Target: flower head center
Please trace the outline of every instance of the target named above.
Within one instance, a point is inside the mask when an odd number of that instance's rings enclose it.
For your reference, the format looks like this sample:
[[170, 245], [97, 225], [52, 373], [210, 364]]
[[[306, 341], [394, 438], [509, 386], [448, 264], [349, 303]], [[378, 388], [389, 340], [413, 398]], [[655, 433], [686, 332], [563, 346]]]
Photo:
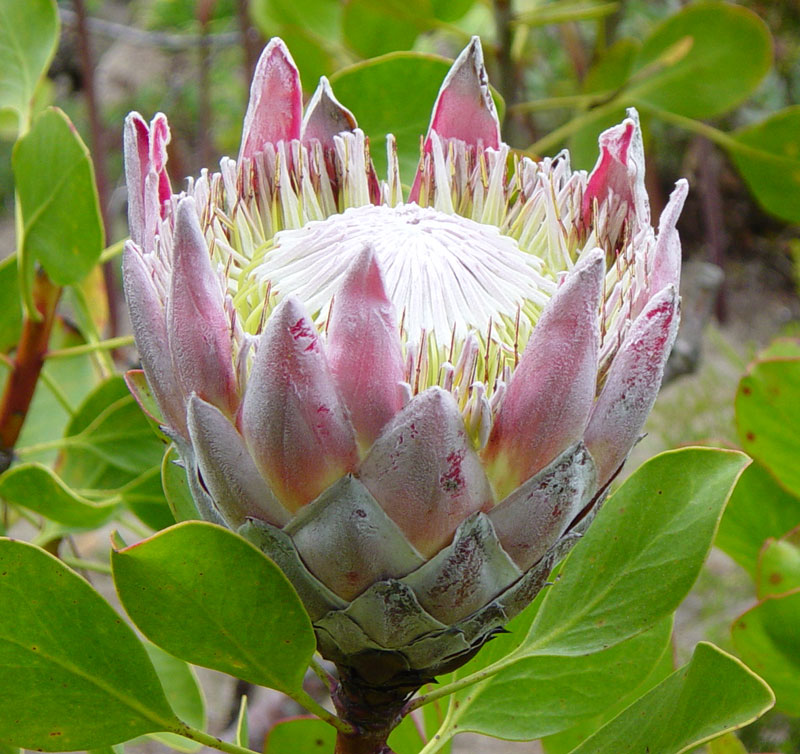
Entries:
[[472, 332], [486, 334], [491, 328], [506, 345], [513, 346], [520, 311], [527, 318], [533, 317], [555, 289], [554, 281], [543, 274], [541, 260], [521, 250], [513, 238], [501, 234], [498, 229], [463, 217], [411, 204], [402, 204], [395, 207], [370, 205], [347, 209], [344, 213], [276, 234], [273, 247], [266, 254], [256, 274], [267, 281], [279, 299], [290, 292], [298, 296], [322, 323], [348, 268], [366, 245], [372, 247], [382, 272], [387, 295], [393, 304], [406, 342], [419, 344], [425, 337], [442, 346], [449, 346], [452, 339], [463, 340]]

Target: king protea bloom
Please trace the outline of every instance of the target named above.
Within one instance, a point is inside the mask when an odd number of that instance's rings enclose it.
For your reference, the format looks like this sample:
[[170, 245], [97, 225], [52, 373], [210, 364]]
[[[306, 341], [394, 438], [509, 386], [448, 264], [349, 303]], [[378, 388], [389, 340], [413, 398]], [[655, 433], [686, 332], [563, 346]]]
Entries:
[[173, 192], [166, 171], [169, 124], [159, 113], [149, 125], [135, 112], [125, 122], [125, 148], [131, 235], [124, 252], [124, 284], [141, 361], [165, 430], [180, 451], [199, 516], [239, 531], [279, 564], [302, 598], [315, 627], [320, 652], [360, 689], [406, 693], [431, 677], [460, 665], [538, 594], [553, 566], [585, 530], [634, 443], [654, 402], [677, 328], [680, 244], [675, 225], [688, 190], [679, 181], [654, 232], [645, 188], [642, 138], [636, 112], [601, 135], [598, 162], [591, 173], [571, 170], [567, 152], [538, 162], [512, 153], [502, 139], [477, 37], [457, 58], [440, 90], [410, 189], [400, 183], [394, 139], [388, 136], [389, 176], [379, 179], [371, 162], [368, 140], [324, 78], [304, 110], [297, 67], [280, 39], [267, 44], [254, 74], [239, 154]]

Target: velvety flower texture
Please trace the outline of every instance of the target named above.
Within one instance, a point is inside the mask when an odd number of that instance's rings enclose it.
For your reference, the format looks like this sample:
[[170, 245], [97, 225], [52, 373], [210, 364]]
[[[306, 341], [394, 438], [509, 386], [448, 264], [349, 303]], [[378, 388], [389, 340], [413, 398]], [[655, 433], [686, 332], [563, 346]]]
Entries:
[[411, 187], [405, 199], [391, 135], [387, 180], [375, 175], [366, 138], [324, 78], [303, 112], [299, 73], [280, 39], [268, 43], [254, 75], [238, 160], [224, 158], [217, 173], [204, 172], [175, 195], [166, 174], [168, 125], [162, 114], [148, 124], [135, 112], [125, 122], [125, 148], [131, 235], [124, 254], [124, 284], [142, 364], [165, 428], [179, 449], [200, 517], [236, 529], [274, 559], [290, 578], [312, 617], [321, 653], [364, 688], [406, 691], [465, 660], [537, 595], [551, 569], [587, 527], [640, 432], [655, 399], [677, 326], [680, 245], [676, 225], [688, 187], [679, 181], [654, 233], [645, 189], [642, 140], [636, 112], [601, 135], [599, 159], [592, 173], [571, 170], [567, 152], [537, 162], [514, 154], [503, 144], [477, 37], [456, 60], [439, 93]]

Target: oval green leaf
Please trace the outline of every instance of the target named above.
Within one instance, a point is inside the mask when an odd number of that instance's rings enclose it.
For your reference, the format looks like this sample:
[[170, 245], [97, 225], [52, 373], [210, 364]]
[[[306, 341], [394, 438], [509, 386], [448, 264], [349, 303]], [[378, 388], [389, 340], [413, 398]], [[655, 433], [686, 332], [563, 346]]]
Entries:
[[732, 494], [721, 521], [715, 544], [744, 568], [755, 578], [757, 560], [762, 546], [766, 539], [780, 537], [800, 521], [800, 498], [783, 489], [766, 469], [756, 461], [749, 466], [741, 476]]
[[[186, 663], [165, 652], [158, 647], [148, 642], [144, 642], [144, 646], [160, 680], [166, 696], [171, 706], [180, 719], [195, 729], [204, 730], [206, 725], [205, 700], [193, 668]], [[202, 744], [173, 733], [151, 733], [150, 737], [176, 750], [189, 753], [197, 751], [202, 748]]]
[[0, 497], [10, 502], [28, 509], [66, 526], [92, 528], [99, 526], [112, 516], [116, 508], [116, 502], [95, 503], [83, 497], [71, 489], [53, 472], [47, 467], [35, 463], [15, 466], [0, 476]]
[[800, 589], [800, 527], [796, 527], [779, 540], [770, 539], [766, 541], [760, 553], [758, 562], [756, 584], [758, 597], [762, 599], [768, 596], [782, 594], [795, 589]]
[[756, 362], [740, 382], [735, 400], [735, 408], [738, 434], [744, 450], [768, 469], [783, 487], [796, 496], [800, 496], [800, 406], [800, 359], [777, 359]]
[[65, 114], [56, 108], [50, 108], [36, 118], [30, 131], [17, 142], [13, 151], [12, 164], [22, 213], [23, 235], [20, 241], [24, 255], [39, 260], [53, 282], [59, 285], [67, 285], [81, 280], [95, 264], [103, 248], [103, 231], [93, 167], [88, 150]]
[[738, 660], [711, 644], [701, 643], [696, 647], [692, 660], [638, 700], [576, 748], [571, 754], [639, 754], [646, 751], [650, 754], [682, 754], [705, 742], [750, 723], [774, 705], [774, 697], [768, 686]]
[[736, 141], [748, 148], [743, 150], [729, 147], [728, 152], [752, 193], [765, 210], [788, 222], [800, 223], [800, 105], [781, 110], [760, 123], [740, 129], [731, 135]]
[[370, 138], [372, 157], [380, 177], [386, 175], [385, 137], [391, 133], [396, 137], [402, 181], [410, 185], [418, 164], [420, 152], [420, 137], [426, 135], [433, 106], [440, 87], [451, 65], [451, 61], [439, 56], [412, 52], [395, 52], [342, 69], [331, 76], [331, 82], [338, 99], [354, 113], [359, 125]]
[[252, 545], [231, 531], [203, 522], [184, 522], [165, 530], [142, 542], [112, 553], [114, 580], [123, 606], [145, 636], [166, 651], [191, 663], [221, 671], [250, 682], [291, 693], [301, 689], [305, 671], [317, 645], [310, 621], [291, 585], [276, 565]]
[[793, 716], [800, 716], [800, 588], [788, 593], [769, 597], [740, 616], [732, 626], [733, 643], [738, 655], [768, 682], [776, 694], [778, 708]]
[[177, 729], [180, 724], [169, 705], [145, 649], [132, 630], [88, 583], [51, 555], [28, 543], [0, 538], [0, 668], [0, 697], [3, 703], [0, 718], [0, 742], [43, 751], [66, 751], [95, 748], [120, 742], [149, 732]]
[[122, 377], [115, 376], [100, 384], [83, 402], [65, 430], [65, 448], [61, 461], [60, 472], [66, 483], [78, 488], [114, 489], [130, 483], [152, 469], [160, 468], [164, 445], [156, 435], [128, 389]]
[[669, 649], [672, 623], [671, 616], [661, 620], [654, 628], [606, 650], [585, 656], [535, 656], [523, 658], [481, 684], [467, 689], [457, 695], [458, 702], [448, 715], [448, 726], [460, 732], [473, 732], [510, 740], [529, 740], [557, 733], [595, 716], [614, 704], [621, 695], [641, 684]]
[[643, 77], [643, 81], [632, 86], [629, 93], [637, 101], [691, 118], [708, 118], [728, 111], [752, 93], [769, 70], [772, 62], [772, 40], [767, 26], [756, 14], [744, 7], [724, 2], [711, 1], [693, 3], [661, 23], [644, 42], [634, 64], [634, 71]]
[[631, 687], [620, 695], [612, 706], [605, 710], [599, 715], [552, 736], [548, 736], [541, 741], [546, 754], [567, 754], [611, 720], [615, 718], [626, 708], [673, 673], [675, 669], [673, 660], [672, 651], [666, 651], [661, 659], [642, 683], [635, 687]]
[[329, 75], [337, 66], [335, 61], [342, 57], [341, 42], [341, 28], [342, 4], [337, 0], [304, 0], [298, 3], [291, 0], [251, 0], [248, 5], [252, 20], [266, 38], [280, 36], [287, 45], [300, 72], [305, 92], [313, 91], [320, 76]]
[[350, 0], [344, 5], [342, 22], [344, 37], [353, 49], [362, 57], [369, 58], [399, 50], [407, 50], [411, 48], [420, 32], [425, 30], [432, 21], [433, 10], [429, 0]]
[[58, 38], [58, 17], [55, 0], [0, 0], [0, 109], [11, 108], [19, 114], [22, 121], [27, 119], [31, 101], [39, 81], [46, 72], [55, 51]]
[[749, 460], [740, 452], [703, 448], [687, 448], [660, 454], [641, 466], [606, 502], [583, 540], [579, 542], [563, 566], [558, 583], [550, 588], [520, 650], [532, 654], [586, 654], [607, 648], [654, 625], [656, 621], [675, 610], [691, 588], [711, 546], [721, 513], [732, 489]]

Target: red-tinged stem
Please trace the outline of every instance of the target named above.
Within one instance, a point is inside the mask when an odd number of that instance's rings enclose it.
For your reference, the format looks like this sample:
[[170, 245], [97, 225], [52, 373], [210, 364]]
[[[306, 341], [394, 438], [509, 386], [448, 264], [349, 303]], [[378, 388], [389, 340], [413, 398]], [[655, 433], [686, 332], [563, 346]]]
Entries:
[[[72, 0], [75, 11], [75, 21], [84, 92], [90, 129], [90, 141], [101, 214], [103, 222], [105, 243], [107, 243], [111, 228], [108, 212], [109, 208], [109, 184], [105, 162], [106, 148], [106, 134], [97, 100], [94, 73], [94, 61], [84, 0]], [[109, 314], [109, 335], [114, 338], [118, 330], [118, 319], [119, 295], [114, 273], [113, 263], [108, 262], [102, 267]]]
[[26, 316], [23, 323], [21, 336], [0, 404], [0, 472], [10, 466], [14, 448], [21, 432], [33, 397], [46, 354], [61, 288], [53, 284], [43, 270], [38, 270], [34, 279], [32, 294], [34, 305], [41, 318], [36, 320]]

